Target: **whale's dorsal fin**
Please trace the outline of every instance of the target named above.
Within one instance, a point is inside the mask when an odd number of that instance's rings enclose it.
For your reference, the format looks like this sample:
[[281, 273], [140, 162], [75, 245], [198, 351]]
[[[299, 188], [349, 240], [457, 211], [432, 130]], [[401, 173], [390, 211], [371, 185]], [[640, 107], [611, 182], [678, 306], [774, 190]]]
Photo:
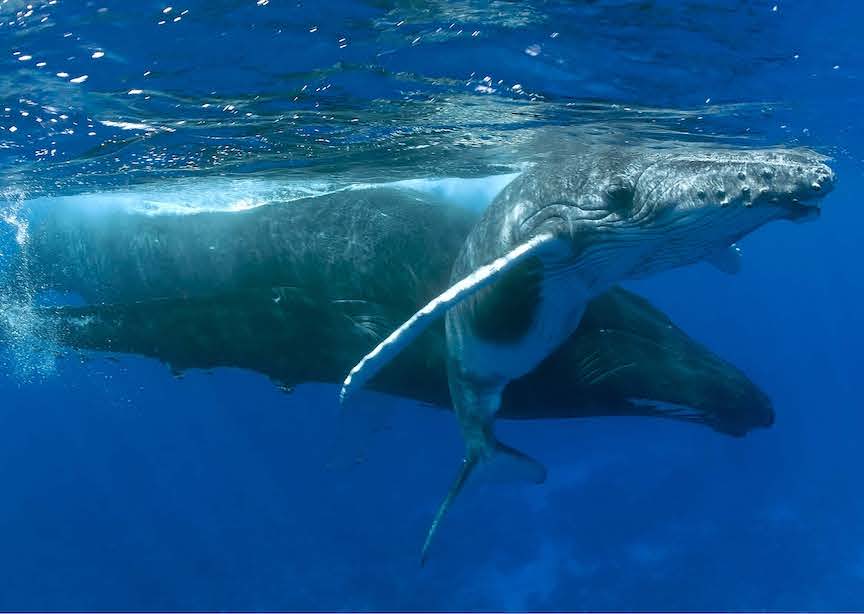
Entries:
[[350, 394], [374, 376], [404, 348], [451, 308], [499, 278], [503, 274], [527, 258], [534, 256], [540, 247], [554, 239], [553, 235], [545, 234], [536, 236], [488, 264], [477, 269], [468, 276], [457, 282], [414, 314], [353, 367], [344, 381], [340, 394], [340, 401], [344, 402]]

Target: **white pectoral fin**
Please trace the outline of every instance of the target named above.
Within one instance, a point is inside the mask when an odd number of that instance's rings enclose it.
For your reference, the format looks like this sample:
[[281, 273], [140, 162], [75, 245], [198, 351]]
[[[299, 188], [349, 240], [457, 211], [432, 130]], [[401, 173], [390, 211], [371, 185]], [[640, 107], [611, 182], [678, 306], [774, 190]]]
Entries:
[[737, 245], [733, 244], [726, 248], [717, 249], [706, 257], [706, 261], [722, 272], [732, 275], [739, 273], [742, 266], [742, 257], [740, 248]]
[[532, 257], [542, 245], [553, 240], [553, 235], [539, 235], [513, 249], [509, 253], [478, 269], [449, 288], [413, 315], [353, 367], [344, 381], [340, 394], [340, 401], [344, 402], [351, 393], [373, 377], [405, 347], [415, 339], [449, 309], [472, 295], [527, 258]]

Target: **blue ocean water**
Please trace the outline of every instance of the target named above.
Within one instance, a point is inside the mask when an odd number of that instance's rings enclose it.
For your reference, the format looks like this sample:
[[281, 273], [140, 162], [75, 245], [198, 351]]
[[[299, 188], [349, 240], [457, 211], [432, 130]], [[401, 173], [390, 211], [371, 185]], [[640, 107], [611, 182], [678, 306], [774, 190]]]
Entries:
[[[273, 198], [322, 192], [352, 184], [435, 178], [481, 178], [513, 172], [562, 138], [613, 142], [713, 141], [730, 145], [803, 144], [831, 156], [840, 180], [817, 223], [766, 227], [744, 241], [745, 270], [730, 278], [702, 264], [629, 284], [669, 314], [686, 332], [738, 366], [773, 398], [777, 424], [737, 440], [694, 425], [640, 418], [501, 423], [502, 439], [542, 460], [550, 474], [544, 486], [472, 484], [451, 512], [427, 567], [418, 566], [418, 551], [432, 513], [451, 480], [463, 451], [455, 419], [417, 405], [369, 393], [357, 402], [391, 409], [388, 424], [375, 435], [362, 463], [347, 471], [329, 469], [327, 445], [337, 421], [337, 389], [323, 384], [304, 385], [286, 395], [262, 376], [238, 370], [190, 371], [181, 380], [156, 361], [135, 357], [58, 358], [22, 333], [3, 346], [0, 379], [0, 609], [609, 610], [857, 610], [864, 608], [864, 511], [860, 480], [862, 301], [860, 187], [864, 187], [862, 7], [857, 3], [760, 2], [377, 0], [305, 2], [273, 0], [143, 1], [0, 0], [0, 207], [4, 261], [27, 239], [27, 203], [80, 198], [154, 210], [243, 209]], [[480, 202], [495, 190], [480, 180], [465, 199]]]

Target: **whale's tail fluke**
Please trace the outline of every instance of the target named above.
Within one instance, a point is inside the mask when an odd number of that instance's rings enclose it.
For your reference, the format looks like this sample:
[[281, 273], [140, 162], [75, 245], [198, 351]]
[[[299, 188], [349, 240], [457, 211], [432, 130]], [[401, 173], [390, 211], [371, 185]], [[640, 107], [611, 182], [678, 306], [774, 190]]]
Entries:
[[420, 566], [426, 565], [430, 546], [442, 520], [472, 474], [480, 467], [482, 472], [493, 481], [518, 481], [539, 484], [545, 481], [547, 472], [542, 464], [524, 453], [498, 441], [493, 436], [490, 446], [491, 453], [487, 452], [482, 454], [470, 449], [466, 454], [456, 478], [446, 496], [438, 508], [426, 536], [421, 552]]
[[464, 458], [456, 479], [452, 485], [445, 498], [439, 506], [428, 530], [421, 552], [421, 557], [420, 562], [421, 566], [425, 565], [431, 543], [443, 518], [449, 510], [450, 506], [461, 491], [477, 464], [478, 460], [478, 455], [469, 454]]

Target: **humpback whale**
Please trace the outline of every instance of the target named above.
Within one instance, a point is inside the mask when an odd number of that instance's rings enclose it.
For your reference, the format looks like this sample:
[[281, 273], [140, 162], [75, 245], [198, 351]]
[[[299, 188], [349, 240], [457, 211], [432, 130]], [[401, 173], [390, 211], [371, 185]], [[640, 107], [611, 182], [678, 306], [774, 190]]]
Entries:
[[[40, 308], [34, 333], [73, 348], [140, 354], [168, 362], [174, 370], [228, 366], [252, 369], [288, 387], [308, 381], [337, 382], [359, 358], [423, 303], [444, 289], [460, 247], [480, 216], [414, 190], [381, 187], [271, 204], [247, 211], [155, 216], [67, 203], [54, 203], [33, 222], [26, 255], [32, 276], [46, 289], [79, 293], [90, 305]], [[654, 416], [694, 422], [736, 437], [774, 422], [772, 403], [744, 374], [693, 340], [646, 300], [618, 287], [592, 300], [576, 333], [536, 369], [506, 389], [500, 416], [515, 419], [564, 418], [611, 415]], [[443, 323], [437, 324], [369, 383], [372, 389], [449, 408]]]
[[818, 214], [817, 201], [831, 190], [835, 177], [822, 156], [805, 149], [727, 150], [688, 147], [660, 150], [637, 147], [593, 147], [574, 155], [561, 155], [525, 171], [502, 191], [467, 237], [454, 264], [449, 287], [415, 313], [349, 371], [339, 396], [343, 401], [434, 322], [444, 316], [446, 329], [448, 384], [465, 443], [465, 456], [453, 485], [434, 516], [420, 555], [424, 562], [436, 531], [449, 507], [477, 466], [497, 466], [511, 475], [539, 483], [545, 479], [545, 468], [537, 461], [495, 439], [493, 425], [507, 384], [533, 370], [577, 329], [590, 299], [622, 280], [633, 279], [715, 257], [749, 233], [773, 220], [803, 220]]

